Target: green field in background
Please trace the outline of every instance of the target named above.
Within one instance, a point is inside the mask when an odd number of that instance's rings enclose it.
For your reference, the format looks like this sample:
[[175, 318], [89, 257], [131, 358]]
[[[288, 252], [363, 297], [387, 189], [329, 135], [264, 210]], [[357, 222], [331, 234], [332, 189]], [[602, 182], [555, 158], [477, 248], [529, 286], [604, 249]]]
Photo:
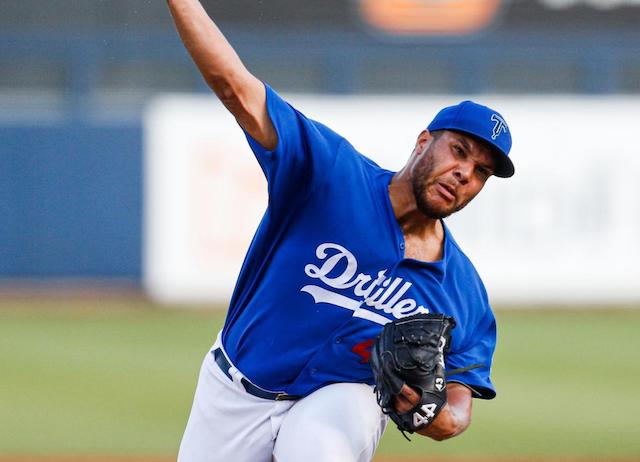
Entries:
[[[143, 302], [76, 300], [72, 302], [27, 302], [0, 300], [0, 455], [175, 455], [189, 410], [200, 363], [223, 321], [223, 312], [155, 308]], [[603, 458], [640, 456], [640, 334], [640, 310], [544, 311], [498, 311], [499, 339], [493, 374], [499, 397], [492, 401], [474, 401], [474, 422], [466, 434], [441, 444], [416, 436], [410, 444], [390, 425], [381, 444], [379, 454], [429, 454], [441, 456], [594, 456]]]

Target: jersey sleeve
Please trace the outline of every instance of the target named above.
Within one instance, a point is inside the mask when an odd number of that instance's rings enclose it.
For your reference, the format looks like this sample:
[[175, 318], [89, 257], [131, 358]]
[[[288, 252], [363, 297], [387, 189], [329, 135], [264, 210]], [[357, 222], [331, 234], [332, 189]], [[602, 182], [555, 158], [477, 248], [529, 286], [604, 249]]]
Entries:
[[279, 206], [291, 207], [294, 202], [302, 200], [322, 178], [327, 176], [332, 170], [339, 144], [344, 140], [323, 125], [309, 119], [280, 97], [269, 85], [265, 84], [267, 110], [277, 134], [278, 143], [275, 149], [267, 150], [245, 132], [249, 144], [261, 167], [268, 182], [269, 204], [272, 209]]
[[466, 349], [460, 352], [454, 352], [448, 355], [447, 359], [446, 368], [449, 371], [460, 368], [464, 368], [476, 365], [481, 366], [464, 372], [446, 377], [448, 382], [455, 382], [460, 383], [470, 388], [475, 398], [486, 399], [492, 399], [496, 396], [496, 392], [490, 377], [491, 367], [496, 341], [496, 328], [495, 319], [491, 316], [490, 321], [478, 332], [479, 336], [475, 342]]

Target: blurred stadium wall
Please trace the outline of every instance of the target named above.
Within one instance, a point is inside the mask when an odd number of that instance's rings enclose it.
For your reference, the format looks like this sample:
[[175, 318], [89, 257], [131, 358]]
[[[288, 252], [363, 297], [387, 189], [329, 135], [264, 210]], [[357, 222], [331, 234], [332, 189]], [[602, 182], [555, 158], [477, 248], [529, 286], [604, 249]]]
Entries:
[[[0, 207], [3, 219], [0, 228], [0, 282], [85, 279], [141, 283], [143, 254], [143, 112], [154, 95], [167, 92], [208, 93], [176, 36], [164, 2], [124, 0], [3, 0], [0, 9]], [[472, 0], [454, 3], [461, 9], [451, 12], [449, 1], [321, 0], [204, 1], [206, 5], [251, 70], [281, 92], [342, 95], [352, 94], [427, 95], [638, 95], [640, 91], [640, 2], [633, 0]], [[394, 8], [393, 3], [402, 5], [409, 16]]]

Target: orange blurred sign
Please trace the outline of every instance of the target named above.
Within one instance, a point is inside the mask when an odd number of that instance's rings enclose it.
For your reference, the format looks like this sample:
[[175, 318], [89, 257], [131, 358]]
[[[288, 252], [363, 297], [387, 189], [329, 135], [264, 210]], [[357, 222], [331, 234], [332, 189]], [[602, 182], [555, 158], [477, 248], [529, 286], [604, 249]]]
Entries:
[[384, 32], [407, 35], [463, 35], [479, 31], [490, 25], [500, 12], [503, 0], [359, 0], [359, 9], [363, 19], [373, 27]]

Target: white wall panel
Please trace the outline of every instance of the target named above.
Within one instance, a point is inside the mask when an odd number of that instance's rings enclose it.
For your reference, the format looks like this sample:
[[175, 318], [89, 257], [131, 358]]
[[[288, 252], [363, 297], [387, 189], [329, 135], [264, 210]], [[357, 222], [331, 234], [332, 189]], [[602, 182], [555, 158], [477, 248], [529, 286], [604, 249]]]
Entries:
[[[640, 98], [582, 97], [513, 97], [487, 96], [474, 99], [497, 108], [510, 124], [514, 140], [512, 154], [517, 174], [511, 179], [492, 178], [472, 205], [448, 221], [459, 244], [474, 261], [488, 288], [493, 303], [564, 303], [640, 302], [640, 145], [636, 138], [640, 121]], [[146, 162], [144, 283], [151, 297], [162, 302], [224, 302], [229, 298], [245, 252], [266, 204], [266, 183], [236, 122], [213, 97], [168, 95], [158, 99], [149, 108], [145, 121]], [[327, 124], [350, 140], [355, 147], [387, 168], [399, 170], [410, 153], [416, 136], [442, 106], [457, 103], [462, 97], [338, 97], [293, 95], [286, 98], [310, 117]]]

